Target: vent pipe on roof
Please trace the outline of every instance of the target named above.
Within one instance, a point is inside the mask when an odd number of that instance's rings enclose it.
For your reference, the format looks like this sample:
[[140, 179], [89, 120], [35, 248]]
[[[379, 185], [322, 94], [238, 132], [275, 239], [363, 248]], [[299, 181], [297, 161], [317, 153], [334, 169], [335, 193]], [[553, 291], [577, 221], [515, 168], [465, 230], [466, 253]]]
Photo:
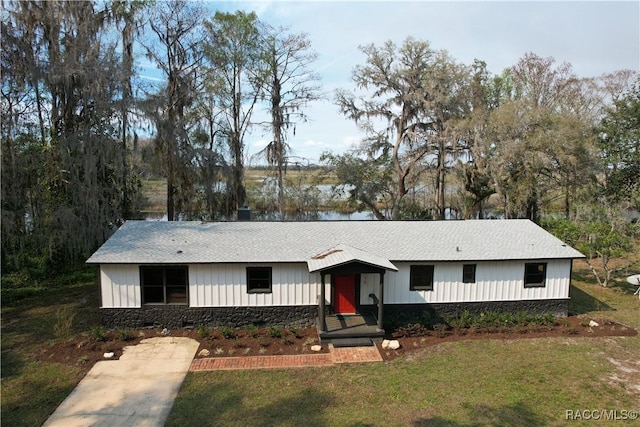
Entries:
[[248, 206], [243, 206], [238, 209], [237, 216], [238, 221], [250, 221], [251, 219], [251, 210]]

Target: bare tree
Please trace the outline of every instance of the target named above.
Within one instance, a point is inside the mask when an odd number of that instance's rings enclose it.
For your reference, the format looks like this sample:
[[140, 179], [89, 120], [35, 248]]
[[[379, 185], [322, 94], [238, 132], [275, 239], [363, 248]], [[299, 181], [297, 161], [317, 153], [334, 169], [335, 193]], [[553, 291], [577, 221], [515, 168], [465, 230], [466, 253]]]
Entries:
[[254, 13], [246, 13], [238, 11], [234, 14], [217, 12], [213, 19], [204, 23], [207, 34], [207, 41], [203, 44], [204, 52], [210, 68], [209, 74], [211, 81], [208, 89], [213, 90], [217, 99], [220, 112], [220, 136], [226, 141], [231, 159], [232, 174], [228, 187], [230, 198], [227, 208], [227, 215], [231, 215], [246, 203], [246, 191], [244, 183], [244, 136], [252, 124], [251, 119], [255, 107], [261, 97], [265, 81], [264, 63], [261, 51], [257, 17]]
[[156, 38], [154, 42], [147, 42], [145, 46], [148, 57], [160, 68], [166, 79], [166, 86], [162, 88], [160, 93], [153, 97], [153, 102], [146, 102], [146, 111], [155, 123], [157, 134], [156, 140], [164, 158], [167, 178], [167, 216], [169, 221], [177, 220], [179, 211], [190, 201], [193, 188], [188, 166], [190, 162], [190, 150], [187, 125], [187, 109], [191, 106], [200, 86], [201, 80], [198, 74], [202, 59], [201, 43], [202, 39], [201, 24], [205, 10], [195, 4], [185, 0], [157, 3], [150, 21], [151, 29]]
[[319, 79], [318, 75], [310, 71], [310, 67], [317, 57], [316, 53], [311, 50], [311, 43], [306, 34], [288, 34], [285, 28], [276, 29], [266, 26], [262, 29], [263, 35], [264, 60], [266, 64], [266, 83], [265, 88], [269, 104], [269, 111], [271, 118], [269, 125], [272, 135], [272, 140], [263, 151], [269, 164], [274, 170], [277, 182], [279, 219], [284, 220], [286, 216], [286, 211], [284, 189], [284, 176], [288, 159], [289, 146], [286, 141], [289, 130], [295, 135], [296, 123], [306, 121], [307, 117], [303, 109], [309, 102], [319, 99], [320, 89], [316, 83]]
[[[121, 92], [120, 109], [121, 131], [121, 145], [122, 181], [120, 185], [122, 190], [121, 207], [123, 218], [127, 219], [132, 216], [132, 207], [135, 189], [133, 182], [130, 178], [130, 168], [131, 162], [129, 156], [131, 135], [130, 122], [130, 111], [134, 105], [133, 94], [133, 85], [132, 81], [135, 74], [134, 67], [134, 46], [136, 39], [144, 25], [143, 13], [148, 9], [145, 0], [113, 0], [111, 6], [113, 13], [114, 20], [120, 31], [121, 45], [121, 65], [120, 82]], [[134, 142], [137, 137], [134, 130]]]

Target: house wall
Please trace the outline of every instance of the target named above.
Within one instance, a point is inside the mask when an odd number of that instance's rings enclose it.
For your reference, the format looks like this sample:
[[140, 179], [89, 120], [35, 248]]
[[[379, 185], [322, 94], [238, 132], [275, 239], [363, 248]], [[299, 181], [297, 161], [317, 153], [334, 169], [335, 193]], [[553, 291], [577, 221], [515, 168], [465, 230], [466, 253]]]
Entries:
[[[462, 263], [434, 263], [434, 289], [430, 291], [410, 291], [409, 286], [409, 266], [421, 263], [396, 263], [399, 271], [385, 273], [385, 291], [384, 300], [386, 304], [406, 304], [559, 299], [569, 298], [571, 260], [548, 260], [547, 264], [546, 287], [524, 288], [524, 261], [478, 262], [476, 270], [476, 283], [462, 283]], [[316, 273], [310, 274], [305, 263], [272, 264], [272, 292], [248, 294], [246, 290], [246, 268], [250, 264], [189, 264], [189, 307], [237, 307], [318, 305], [320, 275]], [[102, 308], [129, 308], [142, 307], [139, 266], [124, 264], [101, 265]], [[360, 305], [373, 304], [369, 294], [378, 294], [379, 275], [375, 274], [362, 274], [360, 282]], [[326, 276], [326, 304], [330, 304], [331, 292], [330, 279]]]
[[[255, 267], [261, 266], [256, 264], [198, 264], [189, 266], [189, 303], [191, 307], [238, 307], [318, 305], [318, 297], [320, 293], [320, 273], [309, 273], [306, 263], [284, 263], [271, 265], [272, 269], [272, 293], [247, 293], [246, 280], [246, 267], [250, 266]], [[330, 277], [327, 275], [325, 284], [327, 304], [331, 294], [330, 287]]]
[[[293, 264], [272, 264], [272, 293], [246, 293], [246, 268], [250, 264], [193, 264], [188, 266], [189, 274], [189, 285], [188, 294], [190, 307], [244, 307], [277, 306], [301, 306], [310, 305], [317, 306], [321, 279], [318, 273], [309, 273], [305, 263]], [[105, 264], [100, 266], [102, 308], [138, 308], [142, 306], [139, 265], [126, 264]], [[330, 276], [325, 276], [326, 304], [330, 304], [331, 291]]]
[[100, 266], [100, 277], [102, 304], [101, 308], [132, 308], [141, 307], [141, 294], [139, 266], [126, 264], [104, 264]]
[[[524, 264], [528, 261], [506, 261], [476, 262], [476, 283], [462, 283], [462, 267], [464, 263], [394, 263], [400, 271], [385, 274], [385, 304], [457, 303], [462, 302], [507, 301], [553, 299], [568, 299], [569, 295], [571, 260], [547, 260], [546, 287], [524, 288]], [[435, 265], [433, 291], [410, 291], [409, 284], [410, 265], [428, 264]], [[377, 294], [379, 278], [377, 274], [362, 274], [361, 282], [360, 304], [371, 304], [370, 293]]]
[[[122, 326], [131, 327], [158, 325], [177, 327], [203, 323], [229, 326], [261, 322], [296, 326], [312, 324], [317, 313], [321, 274], [310, 274], [305, 263], [272, 264], [272, 292], [249, 294], [246, 290], [246, 267], [250, 264], [189, 264], [189, 305], [142, 305], [139, 265], [101, 265], [102, 318], [105, 324], [112, 327]], [[396, 263], [399, 271], [385, 273], [385, 312], [390, 314], [396, 311], [423, 311], [425, 302], [437, 314], [447, 315], [467, 308], [481, 310], [494, 309], [539, 311], [566, 315], [568, 308], [571, 260], [547, 260], [546, 287], [524, 288], [524, 261], [476, 262], [476, 283], [462, 283], [462, 263], [423, 263], [434, 264], [434, 291], [410, 291], [409, 286], [409, 266], [420, 263]], [[379, 278], [378, 274], [362, 274], [360, 280], [359, 302], [363, 309], [374, 308], [370, 293], [378, 294]], [[331, 300], [331, 278], [327, 275], [325, 288], [327, 311]]]

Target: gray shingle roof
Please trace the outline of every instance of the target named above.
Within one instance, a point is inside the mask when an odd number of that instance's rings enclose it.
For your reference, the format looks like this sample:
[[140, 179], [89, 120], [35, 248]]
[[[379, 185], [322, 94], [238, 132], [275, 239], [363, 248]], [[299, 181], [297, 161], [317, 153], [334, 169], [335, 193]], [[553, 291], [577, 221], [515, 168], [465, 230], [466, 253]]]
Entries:
[[127, 263], [144, 264], [167, 263], [242, 263], [306, 262], [313, 256], [339, 244], [346, 244], [391, 261], [472, 261], [514, 259], [582, 258], [582, 254], [528, 220], [470, 220], [466, 221], [329, 221], [307, 222], [192, 222], [128, 221], [88, 259], [87, 263]]

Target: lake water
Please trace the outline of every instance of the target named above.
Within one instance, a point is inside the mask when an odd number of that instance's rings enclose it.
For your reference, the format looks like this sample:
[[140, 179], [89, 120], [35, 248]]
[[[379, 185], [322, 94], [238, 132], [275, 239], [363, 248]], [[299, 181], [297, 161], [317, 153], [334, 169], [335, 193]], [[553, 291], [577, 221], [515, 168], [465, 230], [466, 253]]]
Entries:
[[[305, 217], [299, 218], [286, 218], [290, 221], [346, 221], [350, 220], [354, 221], [369, 220], [374, 220], [375, 218], [371, 212], [359, 212], [347, 213], [335, 211], [322, 211], [315, 214], [310, 214]], [[277, 215], [264, 216], [259, 213], [253, 212], [252, 215], [252, 219], [258, 221], [276, 221], [279, 219]], [[146, 221], [167, 221], [167, 217], [166, 213], [162, 215], [154, 214], [150, 214], [146, 216]]]

